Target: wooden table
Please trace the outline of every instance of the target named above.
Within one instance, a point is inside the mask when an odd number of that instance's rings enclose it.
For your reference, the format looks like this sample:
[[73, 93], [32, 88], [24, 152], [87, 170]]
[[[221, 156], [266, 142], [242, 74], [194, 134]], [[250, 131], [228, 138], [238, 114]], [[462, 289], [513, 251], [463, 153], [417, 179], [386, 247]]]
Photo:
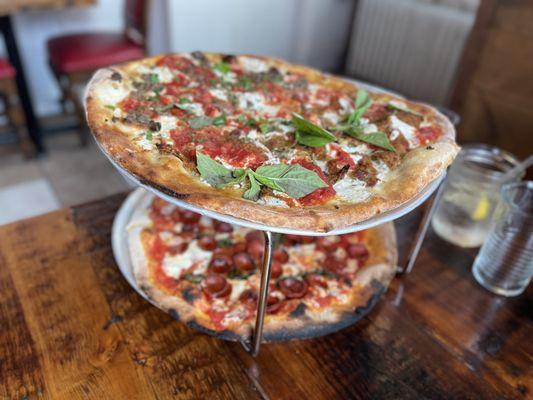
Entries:
[[[532, 398], [532, 349], [531, 290], [520, 298], [506, 299], [494, 296], [479, 287], [469, 275], [474, 253], [447, 244], [430, 233], [412, 275], [395, 280], [382, 301], [369, 316], [354, 326], [320, 339], [263, 345], [259, 356], [254, 360], [235, 343], [223, 342], [193, 331], [145, 301], [130, 288], [116, 267], [110, 245], [112, 218], [124, 197], [119, 195], [0, 227], [0, 398], [4, 399], [159, 399], [172, 398], [195, 399], [339, 399], [358, 398], [389, 399], [452, 398], [461, 399]], [[397, 224], [401, 250], [407, 246], [417, 220], [417, 214], [411, 214]]]

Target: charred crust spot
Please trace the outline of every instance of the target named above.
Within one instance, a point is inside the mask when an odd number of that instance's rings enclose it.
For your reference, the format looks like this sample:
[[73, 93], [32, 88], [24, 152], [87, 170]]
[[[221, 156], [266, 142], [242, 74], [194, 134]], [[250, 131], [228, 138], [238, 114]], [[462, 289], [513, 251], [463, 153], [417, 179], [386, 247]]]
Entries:
[[198, 297], [197, 291], [190, 287], [186, 287], [182, 292], [182, 295], [185, 301], [190, 304], [193, 304], [194, 302]]
[[227, 330], [219, 331], [212, 330], [205, 327], [199, 324], [196, 321], [192, 320], [187, 322], [187, 326], [202, 333], [217, 337], [226, 340], [236, 341], [241, 340], [239, 336], [233, 332]]
[[232, 63], [234, 62], [236, 58], [235, 55], [227, 54], [222, 56], [222, 61], [226, 63]]
[[110, 78], [111, 80], [119, 82], [122, 81], [122, 75], [119, 73], [115, 71], [114, 71], [111, 76]]
[[426, 150], [434, 150], [434, 147], [432, 146], [428, 146], [427, 145]]
[[155, 120], [150, 120], [148, 124], [149, 129], [152, 131], [156, 132], [161, 130], [161, 123], [159, 122], [153, 121]]
[[338, 210], [339, 208], [340, 210], [340, 206], [336, 205], [334, 205], [334, 208]]
[[150, 186], [156, 189], [165, 194], [173, 197], [179, 199], [185, 199], [189, 197], [191, 195], [187, 194], [183, 194], [177, 193], [173, 191], [150, 180], [144, 178], [140, 178], [140, 183], [144, 185]]
[[295, 318], [303, 316], [305, 314], [306, 306], [304, 303], [300, 303], [289, 315]]
[[207, 64], [208, 62], [208, 61], [204, 53], [200, 51], [193, 51], [191, 54], [191, 56], [203, 64]]
[[178, 312], [173, 308], [170, 308], [169, 310], [168, 308], [168, 312], [170, 316], [179, 321], [180, 320]]

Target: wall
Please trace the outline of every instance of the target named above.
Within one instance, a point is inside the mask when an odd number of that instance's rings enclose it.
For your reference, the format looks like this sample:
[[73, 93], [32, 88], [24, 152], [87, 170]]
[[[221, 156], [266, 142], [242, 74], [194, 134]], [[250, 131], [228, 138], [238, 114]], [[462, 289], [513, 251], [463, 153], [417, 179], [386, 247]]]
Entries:
[[354, 4], [352, 0], [202, 0], [191, 1], [185, 0], [176, 0], [168, 3], [170, 23], [170, 46], [173, 51], [189, 51], [193, 50], [218, 51], [237, 54], [242, 53], [270, 55], [328, 70], [338, 70], [341, 64]]
[[521, 1], [491, 0], [484, 1], [480, 9], [480, 23], [476, 27], [465, 50], [457, 87], [452, 99], [452, 108], [460, 113], [462, 120], [457, 134], [461, 142], [483, 142], [503, 148], [523, 159], [533, 153], [533, 1]]

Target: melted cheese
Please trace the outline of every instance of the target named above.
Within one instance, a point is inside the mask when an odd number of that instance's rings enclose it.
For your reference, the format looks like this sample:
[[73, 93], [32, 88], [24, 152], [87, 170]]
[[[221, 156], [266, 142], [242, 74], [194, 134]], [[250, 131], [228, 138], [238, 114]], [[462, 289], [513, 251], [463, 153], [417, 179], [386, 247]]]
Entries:
[[229, 300], [232, 302], [237, 300], [242, 293], [243, 292], [248, 288], [247, 281], [248, 280], [240, 279], [232, 279], [228, 281], [230, 282], [232, 286], [232, 291]]
[[393, 131], [396, 130], [404, 136], [409, 143], [410, 148], [414, 148], [419, 145], [419, 141], [416, 135], [416, 129], [412, 126], [402, 121], [394, 115], [389, 117], [389, 122], [391, 127]]
[[99, 100], [104, 104], [115, 105], [121, 101], [129, 95], [129, 89], [124, 85], [111, 81], [107, 81], [100, 83], [100, 86], [96, 92]]
[[362, 202], [368, 199], [372, 194], [367, 190], [364, 182], [359, 180], [353, 179], [347, 177], [337, 182], [333, 187], [336, 192], [337, 192], [337, 196], [343, 200], [351, 202]]
[[265, 115], [275, 116], [279, 110], [279, 107], [266, 104], [264, 96], [259, 93], [253, 92], [236, 93], [238, 101], [238, 106], [242, 109], [252, 109], [256, 111]]
[[221, 89], [210, 89], [209, 91], [211, 95], [212, 95], [216, 98], [223, 101], [227, 101], [228, 99], [227, 95], [225, 91]]
[[265, 72], [269, 70], [269, 65], [260, 59], [248, 57], [240, 57], [239, 60], [240, 64], [243, 68], [245, 71], [255, 73]]
[[212, 253], [204, 250], [197, 246], [197, 242], [193, 241], [189, 245], [186, 251], [180, 254], [174, 256], [167, 254], [164, 259], [162, 266], [165, 274], [174, 278], [179, 279], [183, 271], [191, 267], [193, 263], [198, 263], [198, 265], [195, 269], [195, 273], [200, 274], [205, 272], [211, 257]]

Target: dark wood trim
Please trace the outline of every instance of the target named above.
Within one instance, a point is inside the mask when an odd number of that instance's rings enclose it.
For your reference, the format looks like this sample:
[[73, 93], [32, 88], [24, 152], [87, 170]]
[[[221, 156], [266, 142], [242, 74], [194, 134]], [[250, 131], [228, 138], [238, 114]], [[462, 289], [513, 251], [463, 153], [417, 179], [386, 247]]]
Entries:
[[454, 81], [447, 104], [451, 109], [457, 112], [462, 108], [464, 96], [479, 62], [488, 33], [489, 27], [499, 3], [498, 0], [481, 0], [479, 7], [477, 11], [475, 23], [469, 35], [463, 50]]

